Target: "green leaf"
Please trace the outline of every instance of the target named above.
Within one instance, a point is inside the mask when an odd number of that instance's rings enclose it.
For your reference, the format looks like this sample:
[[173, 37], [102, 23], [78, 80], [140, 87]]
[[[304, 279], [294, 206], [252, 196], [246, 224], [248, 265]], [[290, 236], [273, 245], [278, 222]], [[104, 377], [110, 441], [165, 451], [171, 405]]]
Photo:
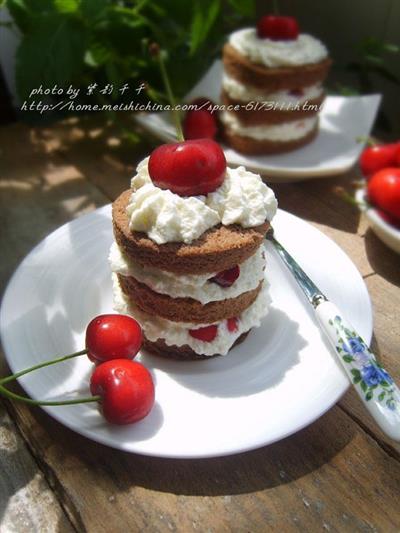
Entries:
[[373, 397], [373, 393], [372, 391], [368, 391], [365, 397], [366, 401], [368, 401], [372, 399]]
[[368, 387], [366, 383], [364, 383], [366, 382], [362, 380], [360, 383], [361, 389], [365, 392], [367, 391]]
[[89, 23], [103, 15], [103, 14], [106, 9], [110, 4], [110, 0], [80, 0], [80, 10], [83, 16]]
[[67, 14], [68, 13], [75, 13], [78, 9], [80, 4], [80, 0], [54, 0], [54, 4], [58, 12]]
[[356, 384], [358, 384], [361, 380], [362, 379], [361, 376], [355, 376], [353, 379], [353, 383]]
[[7, 7], [14, 21], [17, 26], [22, 32], [27, 32], [32, 23], [32, 17], [29, 11], [29, 9], [24, 0], [7, 0]]
[[91, 67], [98, 67], [108, 62], [111, 58], [111, 51], [100, 43], [94, 43], [90, 48], [90, 49], [86, 51], [84, 58], [85, 64]]
[[350, 363], [354, 361], [354, 358], [348, 355], [344, 355], [343, 358], [343, 359], [346, 363]]
[[220, 0], [209, 0], [201, 2], [198, 0], [195, 3], [190, 35], [190, 55], [193, 55], [203, 43], [207, 37], [207, 36], [217, 17], [220, 10]]
[[361, 376], [361, 372], [357, 369], [351, 369], [350, 371], [353, 376], [358, 377], [356, 376]]
[[255, 0], [229, 0], [229, 4], [234, 8], [236, 12], [238, 12], [241, 16], [246, 17], [253, 17], [255, 13]]
[[386, 391], [381, 392], [378, 396], [378, 400], [380, 401], [384, 401], [383, 400], [386, 394]]
[[397, 45], [390, 43], [384, 43], [384, 45], [383, 46], [385, 51], [391, 53], [400, 53], [400, 47]]
[[32, 89], [40, 86], [49, 87], [55, 85], [64, 86], [73, 83], [74, 79], [83, 67], [83, 60], [85, 49], [85, 34], [84, 30], [77, 21], [57, 14], [44, 15], [36, 24], [35, 28], [24, 37], [17, 52], [16, 71], [16, 80], [18, 93], [22, 100], [27, 97]]

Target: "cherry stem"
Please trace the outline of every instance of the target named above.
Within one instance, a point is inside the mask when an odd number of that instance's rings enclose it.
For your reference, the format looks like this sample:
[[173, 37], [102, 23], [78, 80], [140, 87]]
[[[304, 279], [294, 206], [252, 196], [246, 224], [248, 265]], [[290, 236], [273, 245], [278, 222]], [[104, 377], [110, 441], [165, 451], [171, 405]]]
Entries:
[[162, 50], [160, 50], [156, 57], [157, 57], [159, 64], [161, 73], [166, 90], [167, 91], [168, 99], [172, 108], [172, 113], [175, 124], [176, 131], [177, 135], [177, 140], [181, 142], [185, 141], [182, 129], [181, 124], [179, 113], [176, 108], [176, 104], [169, 79], [168, 74], [166, 69]]
[[360, 136], [356, 138], [356, 142], [359, 143], [363, 143], [367, 146], [370, 147], [375, 146], [379, 143], [377, 141], [372, 138], [368, 136]]
[[361, 207], [365, 206], [365, 203], [358, 201], [351, 195], [346, 191], [340, 187], [338, 187], [335, 192], [338, 196], [348, 203], [354, 206]]
[[99, 402], [102, 398], [99, 396], [94, 396], [83, 398], [79, 398], [74, 400], [56, 401], [51, 401], [33, 400], [27, 397], [21, 396], [10, 391], [1, 385], [0, 386], [0, 394], [11, 400], [21, 401], [30, 405], [43, 406], [57, 406], [79, 404], [84, 403], [95, 402]]
[[48, 401], [34, 400], [14, 393], [5, 388], [4, 384], [8, 383], [26, 374], [41, 368], [62, 362], [82, 355], [86, 354], [87, 350], [85, 349], [68, 355], [41, 363], [18, 372], [4, 378], [0, 379], [0, 394], [12, 400], [20, 401], [32, 405], [55, 406], [79, 404], [82, 403], [97, 402], [101, 400], [101, 396], [94, 396], [72, 400], [58, 401]]
[[30, 367], [19, 372], [13, 374], [4, 378], [0, 378], [0, 385], [3, 385], [20, 377], [35, 370], [48, 366], [55, 364], [77, 357], [81, 355], [87, 354], [87, 350], [85, 349], [62, 357], [46, 361], [37, 365]]

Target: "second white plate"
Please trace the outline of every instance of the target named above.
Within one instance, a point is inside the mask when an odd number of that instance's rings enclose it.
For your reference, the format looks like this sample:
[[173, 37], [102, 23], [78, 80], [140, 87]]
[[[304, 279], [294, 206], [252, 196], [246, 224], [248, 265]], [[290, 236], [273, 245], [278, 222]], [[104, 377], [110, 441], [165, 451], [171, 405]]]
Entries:
[[[358, 139], [369, 136], [381, 99], [381, 95], [376, 94], [360, 97], [350, 97], [330, 96], [326, 98], [320, 116], [320, 130], [315, 140], [306, 146], [290, 153], [265, 156], [250, 156], [241, 154], [224, 145], [225, 155], [230, 166], [244, 165], [250, 170], [262, 174], [271, 182], [278, 182], [299, 181], [319, 177], [330, 176], [346, 172], [355, 164], [364, 146]], [[209, 98], [217, 104], [220, 100], [222, 73], [222, 61], [216, 61], [202, 78], [184, 99], [187, 103], [200, 96]], [[134, 114], [135, 120], [146, 129], [165, 142], [176, 140], [174, 127], [171, 122], [169, 113], [164, 113]]]

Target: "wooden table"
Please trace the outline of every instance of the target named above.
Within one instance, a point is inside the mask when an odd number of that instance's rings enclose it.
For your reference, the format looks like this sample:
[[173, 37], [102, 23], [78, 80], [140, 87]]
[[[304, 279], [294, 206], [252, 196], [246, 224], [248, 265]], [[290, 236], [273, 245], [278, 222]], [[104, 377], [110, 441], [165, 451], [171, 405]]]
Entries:
[[[273, 445], [250, 452], [228, 457], [203, 460], [170, 460], [145, 457], [113, 450], [90, 441], [63, 427], [39, 409], [4, 401], [0, 401], [0, 531], [34, 532], [77, 531], [101, 532], [150, 531], [208, 532], [305, 531], [373, 531], [392, 532], [400, 530], [400, 447], [384, 436], [365, 412], [354, 392], [350, 390], [335, 407], [306, 429]], [[128, 187], [134, 166], [151, 148], [148, 140], [129, 146], [119, 142], [121, 131], [91, 118], [68, 120], [50, 127], [32, 128], [17, 124], [0, 129], [0, 161], [1, 285], [3, 289], [17, 264], [35, 244], [61, 224], [107, 203]], [[353, 173], [343, 177], [292, 184], [273, 185], [281, 207], [307, 220], [338, 243], [354, 262], [364, 278], [373, 301], [375, 326], [373, 347], [393, 375], [400, 381], [400, 338], [399, 334], [400, 284], [399, 258], [381, 243], [367, 227], [357, 211], [332, 192], [337, 185], [347, 185], [357, 175]], [[0, 371], [8, 372], [3, 357]]]

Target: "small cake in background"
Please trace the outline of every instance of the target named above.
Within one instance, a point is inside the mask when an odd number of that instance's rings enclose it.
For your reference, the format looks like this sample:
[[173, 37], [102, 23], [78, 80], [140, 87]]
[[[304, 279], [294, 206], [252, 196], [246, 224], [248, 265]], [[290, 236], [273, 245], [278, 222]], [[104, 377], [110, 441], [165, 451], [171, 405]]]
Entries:
[[291, 17], [266, 16], [261, 19], [256, 28], [241, 29], [231, 34], [223, 49], [223, 61], [224, 71], [222, 85], [222, 104], [238, 106], [238, 110], [224, 111], [220, 114], [224, 138], [235, 150], [247, 154], [271, 154], [291, 151], [312, 141], [318, 132], [318, 114], [324, 99], [323, 83], [328, 73], [331, 63], [327, 50], [322, 42], [308, 34], [299, 33], [298, 23]]

